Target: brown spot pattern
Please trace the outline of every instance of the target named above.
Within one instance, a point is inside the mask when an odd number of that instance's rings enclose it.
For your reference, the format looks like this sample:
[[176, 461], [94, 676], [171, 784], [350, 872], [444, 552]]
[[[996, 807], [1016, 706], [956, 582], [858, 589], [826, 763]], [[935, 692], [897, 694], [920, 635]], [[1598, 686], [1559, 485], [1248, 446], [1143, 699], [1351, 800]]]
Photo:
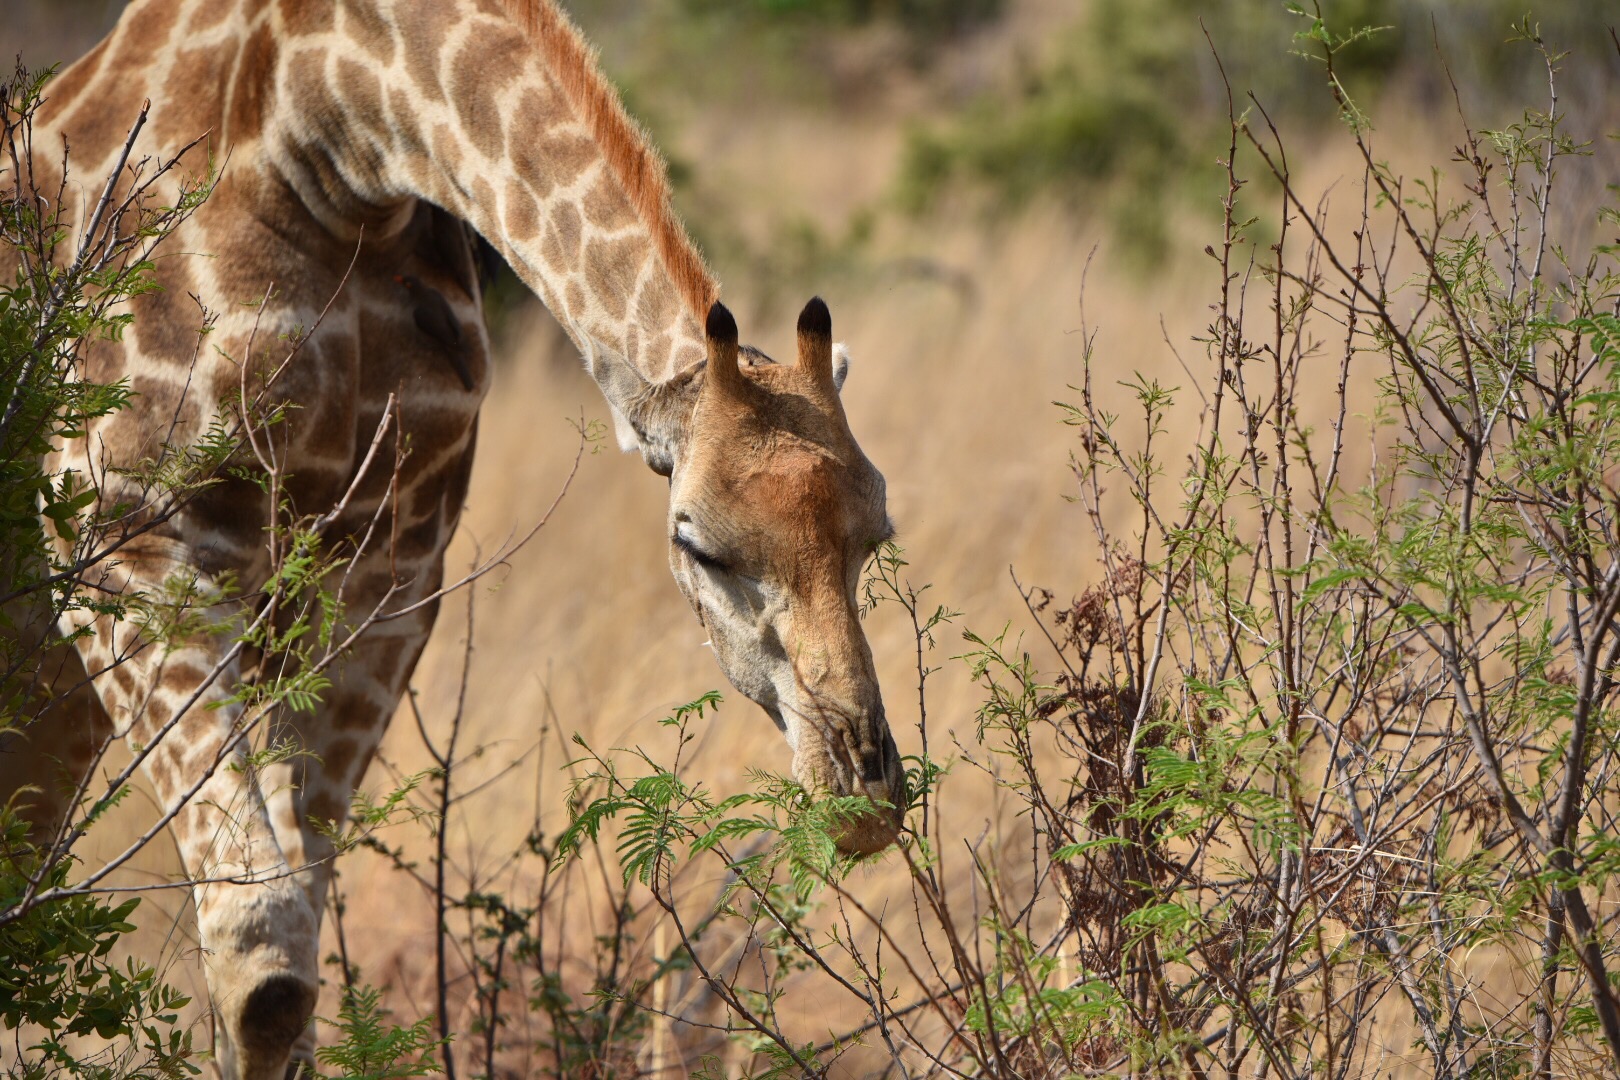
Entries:
[[316, 821], [341, 823], [346, 819], [347, 807], [342, 799], [330, 791], [320, 791], [307, 802], [307, 813], [309, 818]]
[[456, 105], [464, 132], [477, 150], [488, 158], [497, 159], [504, 155], [506, 142], [502, 116], [496, 101], [500, 92], [521, 74], [525, 65], [521, 50], [521, 41], [513, 37], [495, 33], [492, 28], [484, 27], [469, 36], [452, 62], [450, 78], [451, 95]]
[[[82, 69], [77, 65], [52, 83], [35, 125], [59, 126], [76, 152], [70, 171], [82, 172], [92, 165], [100, 165], [93, 154], [109, 154], [123, 139], [138, 114], [138, 105], [132, 101], [121, 107], [112, 107], [101, 89], [103, 83], [121, 76], [133, 84], [120, 98], [146, 93], [147, 83], [139, 60], [125, 76], [123, 67], [133, 52], [138, 54], [139, 44], [157, 36], [142, 30], [134, 33], [121, 25], [96, 53], [93, 61]], [[132, 34], [137, 39], [135, 48], [130, 47]], [[59, 122], [56, 118], [58, 108], [63, 116]]]
[[586, 306], [587, 299], [583, 288], [577, 280], [572, 278], [567, 281], [564, 294], [565, 302], [565, 311], [580, 311]]
[[201, 685], [206, 677], [205, 673], [194, 664], [185, 661], [163, 665], [163, 679], [166, 686], [175, 691], [188, 694]]
[[261, 24], [243, 44], [232, 90], [230, 114], [227, 118], [226, 137], [233, 141], [256, 137], [262, 129], [267, 96], [272, 84], [277, 57], [277, 47], [268, 24]]
[[321, 763], [327, 773], [334, 778], [346, 779], [349, 775], [349, 771], [354, 762], [358, 747], [352, 739], [334, 740], [325, 750]]
[[451, 4], [424, 4], [404, 5], [395, 10], [400, 22], [399, 30], [403, 45], [407, 72], [423, 100], [435, 103], [445, 101], [445, 95], [440, 79], [439, 66], [443, 45], [452, 29], [452, 18], [457, 14]]
[[584, 259], [591, 286], [599, 302], [613, 319], [622, 319], [627, 312], [645, 256], [646, 246], [645, 237], [639, 234], [612, 239], [597, 239], [588, 244]]
[[355, 119], [375, 136], [386, 140], [390, 134], [390, 128], [383, 104], [382, 84], [372, 69], [356, 60], [345, 57], [337, 61], [335, 76], [335, 87], [342, 101], [346, 115]]
[[143, 69], [168, 43], [176, 25], [181, 8], [179, 4], [147, 4], [140, 18], [121, 21], [115, 34], [119, 40], [118, 61], [135, 70]]
[[[334, 29], [337, 4], [320, 0], [280, 0], [279, 11], [290, 31], [296, 34], [315, 34], [329, 32]], [[202, 0], [199, 6], [225, 9], [229, 6], [216, 0]]]
[[525, 185], [520, 181], [513, 179], [508, 181], [505, 189], [504, 222], [506, 235], [511, 240], [522, 243], [533, 240], [540, 230], [538, 204]]
[[598, 228], [610, 231], [618, 231], [636, 222], [634, 210], [621, 192], [604, 179], [593, 186], [581, 202], [587, 219]]
[[432, 139], [433, 155], [436, 163], [442, 171], [450, 174], [453, 182], [460, 171], [459, 166], [464, 156], [456, 132], [447, 124], [438, 124], [433, 128]]
[[[546, 132], [567, 123], [570, 118], [563, 95], [550, 81], [540, 84], [532, 84], [523, 90], [513, 114], [514, 130], [530, 133]], [[536, 177], [537, 165], [534, 159], [540, 145], [539, 141], [515, 145], [511, 150], [511, 160], [518, 175], [532, 182]]]
[[554, 271], [562, 275], [569, 272], [579, 263], [583, 233], [583, 224], [578, 211], [571, 204], [559, 203], [553, 207], [550, 220], [550, 229], [542, 246], [542, 253]]
[[[187, 258], [163, 260], [162, 289], [136, 296], [130, 304], [135, 320], [134, 335], [143, 357], [166, 364], [189, 366], [197, 352], [202, 321], [201, 311], [188, 295], [196, 289]], [[163, 395], [162, 387], [155, 387], [150, 391]]]
[[201, 0], [190, 5], [191, 13], [186, 25], [186, 35], [193, 36], [219, 25], [231, 12], [229, 5], [208, 0]]
[[395, 123], [394, 139], [396, 148], [402, 155], [413, 156], [422, 155], [426, 148], [419, 125], [415, 119], [416, 110], [409, 92], [402, 87], [391, 85], [387, 91], [388, 105]]
[[493, 212], [496, 205], [496, 196], [493, 187], [484, 177], [478, 177], [474, 182], [471, 189], [472, 198], [475, 205]]
[[150, 129], [159, 146], [175, 148], [205, 133], [212, 125], [210, 104], [221, 100], [227, 76], [227, 65], [233, 54], [215, 46], [182, 51], [176, 55], [164, 98], [155, 104], [150, 116]]
[[110, 50], [114, 37], [110, 36], [99, 43], [67, 71], [52, 82], [36, 116], [36, 122], [38, 126], [54, 125], [58, 116], [63, 114], [71, 105], [80, 100], [80, 95], [94, 82], [102, 64]]
[[[670, 325], [676, 313], [677, 298], [667, 277], [653, 274], [643, 286], [637, 298], [636, 319], [641, 325], [649, 327], [664, 327]], [[658, 345], [649, 346], [654, 355], [663, 355], [672, 343], [666, 334], [662, 334]]]
[[343, 29], [349, 39], [359, 44], [383, 66], [392, 64], [397, 48], [392, 29], [379, 10], [374, 0], [347, 0], [342, 5], [323, 3], [317, 3], [311, 6], [326, 8], [341, 7], [344, 21]]
[[148, 730], [163, 726], [173, 715], [173, 708], [165, 699], [154, 695], [145, 702], [144, 713], [142, 720]]

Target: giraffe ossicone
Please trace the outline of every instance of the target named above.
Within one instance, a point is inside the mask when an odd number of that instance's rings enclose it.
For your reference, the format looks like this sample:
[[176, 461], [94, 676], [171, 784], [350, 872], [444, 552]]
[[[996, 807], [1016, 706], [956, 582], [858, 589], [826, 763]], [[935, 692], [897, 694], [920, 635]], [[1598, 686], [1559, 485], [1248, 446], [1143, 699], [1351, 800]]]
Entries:
[[[87, 378], [129, 381], [136, 403], [57, 451], [51, 464], [106, 477], [102, 500], [120, 499], [121, 465], [140, 461], [160, 440], [183, 445], [225, 415], [269, 342], [308, 333], [274, 387], [289, 409], [274, 442], [289, 506], [339, 509], [322, 534], [345, 557], [345, 612], [367, 612], [380, 602], [405, 615], [375, 624], [355, 643], [314, 710], [275, 715], [276, 735], [306, 752], [254, 761], [231, 690], [276, 659], [229, 654], [229, 638], [200, 632], [165, 649], [132, 647], [131, 628], [76, 615], [90, 629], [63, 670], [64, 686], [98, 672], [85, 705], [98, 734], [38, 724], [0, 746], [0, 795], [36, 778], [43, 758], [82, 768], [114, 726], [146, 750], [145, 767], [167, 811], [193, 886], [224, 1076], [270, 1080], [312, 1057], [320, 917], [334, 847], [317, 823], [340, 822], [433, 626], [444, 556], [467, 490], [479, 405], [490, 384], [489, 349], [468, 226], [489, 241], [560, 321], [610, 404], [623, 441], [670, 481], [669, 562], [727, 677], [785, 732], [799, 780], [841, 794], [865, 793], [887, 808], [851, 822], [837, 840], [847, 851], [879, 851], [897, 835], [904, 785], [855, 595], [866, 558], [890, 533], [883, 480], [851, 435], [838, 394], [848, 362], [819, 298], [800, 315], [796, 360], [779, 364], [742, 345], [707, 267], [670, 210], [665, 170], [567, 18], [548, 0], [134, 0], [108, 38], [54, 80], [36, 122], [35, 146], [70, 146], [71, 185], [106, 176], [142, 98], [153, 103], [137, 152], [159, 156], [208, 131], [188, 164], [224, 163], [215, 191], [169, 242], [157, 268], [161, 289], [131, 300], [132, 325], [120, 340], [95, 342], [84, 355]], [[178, 573], [204, 587], [234, 580], [245, 605], [271, 572], [269, 496], [247, 478], [231, 475], [119, 550], [117, 572], [128, 591], [156, 591]], [[377, 432], [389, 424], [411, 447], [395, 469], [365, 467]], [[53, 187], [61, 155], [41, 154], [31, 167], [41, 188]], [[192, 294], [219, 315], [201, 349]], [[47, 791], [34, 810], [44, 819], [70, 809]], [[366, 541], [385, 515], [387, 543]]]

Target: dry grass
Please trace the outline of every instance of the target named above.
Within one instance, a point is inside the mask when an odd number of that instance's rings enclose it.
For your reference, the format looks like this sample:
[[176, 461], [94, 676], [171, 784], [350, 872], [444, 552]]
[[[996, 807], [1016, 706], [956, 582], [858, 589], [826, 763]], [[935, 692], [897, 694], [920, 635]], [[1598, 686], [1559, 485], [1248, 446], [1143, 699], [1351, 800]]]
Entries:
[[[992, 631], [1007, 623], [1033, 630], [1007, 572], [1067, 596], [1093, 581], [1096, 552], [1091, 528], [1079, 507], [1066, 501], [1071, 434], [1052, 405], [1080, 376], [1081, 293], [1105, 369], [1181, 385], [1189, 419], [1197, 412], [1190, 378], [1166, 337], [1195, 372], [1216, 270], [1199, 252], [1214, 228], [1190, 219], [1171, 265], [1147, 281], [1116, 269], [1101, 222], [1084, 222], [1035, 206], [1014, 220], [962, 217], [891, 229], [877, 242], [874, 273], [804, 284], [829, 300], [837, 337], [850, 343], [856, 363], [844, 392], [852, 429], [889, 481], [890, 505], [916, 581], [934, 583], [934, 598], [964, 612], [959, 624]], [[663, 745], [656, 717], [717, 686], [728, 698], [700, 743], [689, 772], [723, 795], [743, 788], [749, 769], [786, 769], [789, 751], [762, 713], [726, 686], [665, 564], [666, 482], [610, 448], [589, 458], [556, 517], [507, 569], [480, 583], [465, 740], [493, 751], [468, 765], [459, 782], [469, 789], [547, 734], [548, 762], [468, 804], [457, 841], [493, 860], [523, 839], [536, 786], [549, 833], [564, 823], [563, 742], [577, 730], [595, 746]], [[680, 157], [700, 161], [750, 235], [768, 236], [771, 220], [800, 213], [831, 228], [878, 190], [897, 159], [904, 114], [937, 106], [916, 88], [893, 96], [893, 109], [863, 117], [775, 115], [736, 101], [684, 120]], [[449, 555], [452, 571], [531, 523], [550, 501], [574, 454], [573, 417], [607, 421], [607, 406], [538, 307], [512, 320], [480, 429], [480, 454], [462, 530]], [[370, 980], [394, 982], [398, 1009], [425, 1015], [432, 916], [419, 892], [368, 852], [342, 864], [350, 950]], [[910, 631], [890, 609], [879, 609], [868, 626], [900, 752], [919, 750]], [[205, 998], [183, 892], [149, 898], [134, 949], [167, 958], [171, 980]], [[415, 679], [425, 716], [448, 716], [460, 677], [463, 598], [449, 602]], [[976, 839], [1007, 812], [986, 778], [964, 769], [946, 787], [939, 835]], [[931, 737], [936, 753], [955, 736], [969, 743], [977, 701], [962, 666], [948, 663], [930, 687]], [[789, 317], [760, 321], [758, 289], [717, 267], [746, 339], [779, 357], [792, 353]], [[867, 905], [908, 902], [904, 868], [879, 864], [856, 879]], [[408, 716], [390, 730], [380, 757], [405, 773], [427, 763]], [[1310, 153], [1303, 189], [1325, 191], [1354, 169], [1347, 150]], [[1426, 160], [1439, 142], [1428, 127], [1386, 133], [1392, 156]], [[149, 797], [129, 802], [96, 842], [113, 851], [152, 809]], [[125, 880], [181, 877], [173, 850], [166, 841], [147, 853]], [[838, 1021], [842, 1002], [808, 1002], [799, 1037], [813, 1038]], [[970, 289], [885, 269], [918, 259], [960, 273]], [[1033, 41], [1053, 23], [1055, 5], [1020, 11], [1012, 32]], [[1001, 36], [983, 63], [1014, 63], [1018, 39]], [[1169, 460], [1196, 435], [1190, 426], [1170, 434]], [[365, 784], [385, 790], [391, 777], [375, 766]], [[423, 846], [405, 825], [388, 840]], [[336, 1012], [330, 993], [319, 1012]]]
[[[991, 229], [969, 221], [893, 239], [894, 250], [965, 270], [975, 287], [971, 297], [936, 282], [896, 278], [873, 292], [862, 282], [817, 282], [856, 358], [844, 395], [853, 430], [889, 480], [890, 505], [916, 581], [934, 583], [934, 598], [964, 612], [960, 624], [991, 631], [1010, 621], [1038, 641], [1008, 574], [1072, 594], [1093, 580], [1096, 554], [1092, 530], [1079, 506], [1066, 501], [1071, 434], [1054, 405], [1080, 377], [1081, 288], [1100, 351], [1123, 380], [1133, 369], [1171, 384], [1190, 385], [1165, 335], [1193, 365], [1213, 273], [1192, 256], [1148, 284], [1112, 272], [1099, 232], [1037, 208]], [[522, 841], [535, 784], [552, 834], [565, 822], [564, 738], [577, 731], [597, 747], [644, 744], [656, 755], [668, 744], [654, 720], [708, 689], [721, 688], [728, 698], [692, 759], [691, 773], [722, 795], [742, 789], [750, 769], [785, 770], [789, 751], [762, 712], [725, 686], [695, 619], [668, 576], [664, 537], [667, 485], [632, 457], [608, 448], [590, 458], [551, 524], [502, 571], [480, 585], [465, 740], [494, 749], [462, 772], [460, 787], [470, 789], [548, 732], [549, 766], [540, 777], [532, 767], [465, 807], [455, 841], [493, 861]], [[541, 309], [516, 318], [480, 428], [480, 453], [463, 527], [448, 560], [452, 571], [533, 521], [565, 476], [577, 442], [570, 419], [608, 420], [605, 404]], [[404, 1015], [430, 1013], [432, 913], [418, 890], [369, 852], [358, 852], [342, 865], [350, 949], [369, 980], [393, 982]], [[868, 625], [901, 753], [919, 751], [910, 628], [886, 607]], [[988, 832], [1020, 833], [991, 782], [965, 768], [947, 785], [939, 835], [975, 839]], [[448, 717], [460, 677], [464, 599], [449, 601], [415, 680], [426, 717]], [[171, 957], [171, 976], [204, 998], [183, 893], [149, 901], [138, 951]], [[963, 665], [948, 662], [930, 685], [931, 738], [936, 754], [955, 737], [970, 747], [977, 699]], [[413, 724], [403, 715], [384, 740], [381, 758], [407, 774], [428, 764]], [[866, 903], [909, 903], [905, 869], [881, 863], [857, 879]], [[791, 355], [790, 325], [761, 327], [744, 313], [745, 336], [775, 355]], [[846, 1002], [828, 998], [796, 1035], [812, 1039], [847, 1014]], [[179, 878], [179, 863], [166, 843], [136, 873]], [[423, 853], [427, 837], [402, 825], [386, 838]], [[391, 775], [374, 766], [366, 787], [386, 791]], [[727, 292], [748, 313], [745, 283]], [[111, 848], [125, 831], [115, 825], [100, 837]], [[940, 653], [961, 651], [948, 631]], [[1172, 436], [1190, 445], [1192, 428]], [[336, 1013], [329, 995], [320, 1014]]]

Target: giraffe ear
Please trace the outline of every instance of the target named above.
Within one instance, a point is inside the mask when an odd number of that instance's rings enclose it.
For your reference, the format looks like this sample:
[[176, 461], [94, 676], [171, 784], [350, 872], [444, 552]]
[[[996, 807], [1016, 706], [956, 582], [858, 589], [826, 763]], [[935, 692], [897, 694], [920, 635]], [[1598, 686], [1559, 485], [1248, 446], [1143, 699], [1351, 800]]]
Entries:
[[639, 450], [649, 468], [663, 476], [672, 475], [677, 454], [686, 441], [690, 418], [696, 399], [697, 385], [693, 370], [683, 373], [664, 383], [652, 384], [624, 359], [599, 349], [588, 356], [588, 367], [611, 408], [619, 444], [625, 452]]
[[847, 377], [851, 360], [850, 351], [846, 343], [838, 342], [833, 345], [833, 363], [832, 376], [834, 385], [840, 392]]

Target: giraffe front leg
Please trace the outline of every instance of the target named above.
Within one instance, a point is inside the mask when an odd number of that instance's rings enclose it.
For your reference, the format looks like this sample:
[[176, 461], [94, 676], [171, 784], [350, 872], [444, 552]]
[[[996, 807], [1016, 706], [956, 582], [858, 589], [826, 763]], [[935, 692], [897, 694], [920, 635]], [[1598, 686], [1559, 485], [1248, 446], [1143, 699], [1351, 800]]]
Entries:
[[[279, 846], [260, 791], [251, 746], [258, 718], [229, 699], [242, 680], [231, 633], [198, 632], [176, 641], [153, 642], [135, 622], [101, 618], [78, 644], [87, 671], [99, 673], [94, 686], [109, 719], [126, 740], [153, 784], [191, 881], [205, 968], [215, 1015], [216, 1057], [225, 1080], [283, 1080], [291, 1049], [307, 1026], [316, 1002], [318, 929], [314, 910]], [[195, 564], [176, 544], [162, 543], [123, 553], [121, 592], [159, 595], [159, 583]]]
[[[341, 833], [348, 821], [350, 802], [400, 701], [433, 625], [431, 607], [412, 617], [375, 627], [363, 637], [334, 669], [334, 683], [314, 710], [282, 716], [279, 720], [302, 752], [261, 771], [260, 788], [283, 855], [295, 870], [314, 911], [318, 931], [337, 853], [331, 837]], [[306, 1026], [293, 1049], [293, 1064], [304, 1064], [313, 1076], [316, 1025]]]
[[56, 647], [41, 659], [39, 677], [48, 689], [48, 706], [37, 714], [0, 732], [0, 803], [9, 803], [31, 826], [31, 840], [42, 845], [53, 842], [74, 810], [79, 787], [114, 736], [100, 701], [91, 686], [78, 653], [70, 647]]

